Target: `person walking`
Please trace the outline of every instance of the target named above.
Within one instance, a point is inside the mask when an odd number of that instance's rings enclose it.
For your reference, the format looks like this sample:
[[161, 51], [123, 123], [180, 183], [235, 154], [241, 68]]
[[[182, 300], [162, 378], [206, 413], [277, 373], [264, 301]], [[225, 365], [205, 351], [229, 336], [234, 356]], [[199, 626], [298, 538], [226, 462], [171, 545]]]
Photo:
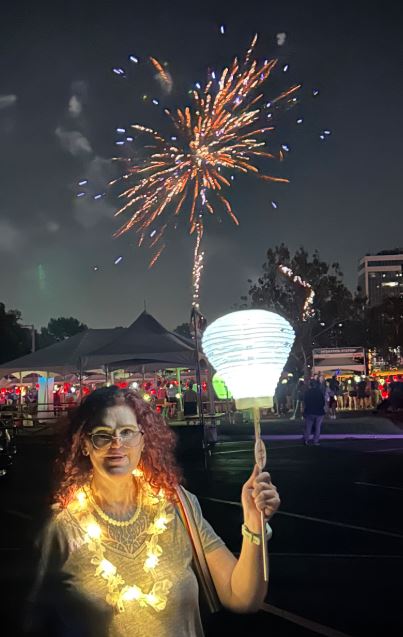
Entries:
[[305, 426], [303, 440], [304, 444], [309, 445], [312, 431], [314, 431], [313, 440], [313, 445], [319, 445], [320, 434], [325, 412], [325, 398], [316, 380], [311, 380], [310, 387], [306, 392], [304, 396], [304, 408]]

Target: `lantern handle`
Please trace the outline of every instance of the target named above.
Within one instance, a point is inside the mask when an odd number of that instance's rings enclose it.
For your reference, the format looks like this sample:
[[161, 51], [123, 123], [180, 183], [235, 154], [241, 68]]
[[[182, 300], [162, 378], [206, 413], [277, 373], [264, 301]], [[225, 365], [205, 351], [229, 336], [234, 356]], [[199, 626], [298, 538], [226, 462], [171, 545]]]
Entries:
[[[255, 461], [261, 473], [264, 469], [267, 461], [266, 446], [261, 438], [260, 413], [260, 408], [254, 405], [253, 410], [254, 425], [255, 435]], [[264, 582], [269, 582], [269, 576], [268, 551], [266, 536], [266, 523], [263, 510], [260, 512], [261, 522], [261, 536], [262, 556], [263, 564]]]

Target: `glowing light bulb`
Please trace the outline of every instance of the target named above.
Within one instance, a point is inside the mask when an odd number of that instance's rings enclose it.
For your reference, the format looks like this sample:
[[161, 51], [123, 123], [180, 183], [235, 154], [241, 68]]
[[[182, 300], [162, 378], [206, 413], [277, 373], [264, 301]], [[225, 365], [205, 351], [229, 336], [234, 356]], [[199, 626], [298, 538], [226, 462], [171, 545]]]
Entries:
[[158, 597], [155, 595], [151, 593], [145, 596], [147, 602], [152, 606], [154, 606], [158, 601]]
[[155, 521], [155, 527], [161, 530], [165, 530], [167, 521], [167, 518], [162, 516]]
[[205, 331], [202, 338], [202, 346], [207, 358], [228, 387], [236, 401], [237, 409], [244, 409], [255, 407], [270, 407], [273, 403], [273, 398], [279, 378], [288, 358], [295, 336], [293, 329], [287, 320], [275, 313], [264, 310], [244, 310], [228, 314], [214, 321]]
[[103, 575], [108, 576], [112, 576], [116, 574], [116, 568], [112, 563], [105, 559], [103, 559], [100, 563], [100, 567], [102, 570]]
[[92, 539], [99, 539], [101, 536], [101, 529], [99, 525], [95, 523], [89, 523], [86, 530], [87, 531], [87, 535]]
[[140, 469], [137, 468], [132, 471], [132, 475], [134, 475], [136, 477], [143, 477], [143, 471]]
[[153, 569], [158, 565], [159, 559], [156, 555], [152, 554], [150, 555], [149, 555], [145, 561], [144, 567], [147, 569]]
[[81, 490], [77, 492], [76, 497], [80, 506], [83, 508], [86, 503], [86, 496], [84, 492], [84, 491]]
[[126, 589], [122, 595], [122, 599], [125, 601], [131, 601], [140, 599], [142, 595], [141, 591], [138, 587], [134, 586], [131, 586]]

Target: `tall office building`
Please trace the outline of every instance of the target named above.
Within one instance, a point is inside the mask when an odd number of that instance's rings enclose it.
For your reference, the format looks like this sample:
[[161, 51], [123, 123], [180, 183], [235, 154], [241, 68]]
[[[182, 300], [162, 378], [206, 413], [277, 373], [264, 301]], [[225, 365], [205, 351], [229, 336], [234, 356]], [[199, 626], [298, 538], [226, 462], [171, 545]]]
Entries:
[[387, 252], [381, 252], [375, 255], [367, 255], [361, 259], [359, 263], [358, 280], [358, 285], [362, 295], [366, 297], [369, 305], [374, 306], [381, 304], [385, 298], [392, 297], [403, 297], [403, 249]]

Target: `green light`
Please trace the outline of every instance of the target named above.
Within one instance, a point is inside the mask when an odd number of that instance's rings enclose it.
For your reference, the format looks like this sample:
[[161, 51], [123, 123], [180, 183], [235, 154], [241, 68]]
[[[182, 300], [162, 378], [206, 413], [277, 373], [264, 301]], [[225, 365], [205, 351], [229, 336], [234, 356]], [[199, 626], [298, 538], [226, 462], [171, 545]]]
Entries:
[[216, 395], [219, 400], [231, 399], [232, 395], [225, 383], [223, 379], [216, 373], [213, 377], [212, 380], [213, 387]]

